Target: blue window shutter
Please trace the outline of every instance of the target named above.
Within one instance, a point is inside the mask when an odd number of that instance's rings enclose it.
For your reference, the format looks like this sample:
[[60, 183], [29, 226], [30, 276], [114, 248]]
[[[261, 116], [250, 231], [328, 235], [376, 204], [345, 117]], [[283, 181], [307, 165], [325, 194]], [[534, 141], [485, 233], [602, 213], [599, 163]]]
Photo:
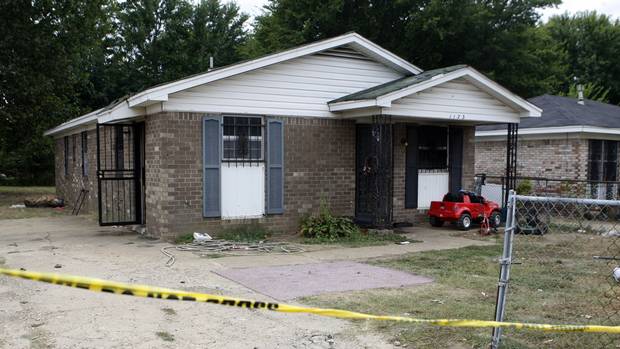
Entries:
[[220, 185], [221, 163], [221, 132], [220, 117], [206, 116], [203, 119], [203, 217], [221, 217], [221, 194]]
[[284, 212], [284, 135], [283, 124], [282, 120], [270, 119], [267, 122], [267, 197], [266, 212], [269, 214], [280, 214]]
[[418, 127], [411, 125], [407, 125], [407, 137], [406, 159], [405, 176], [405, 208], [417, 208], [418, 200], [418, 162], [419, 158], [418, 149]]

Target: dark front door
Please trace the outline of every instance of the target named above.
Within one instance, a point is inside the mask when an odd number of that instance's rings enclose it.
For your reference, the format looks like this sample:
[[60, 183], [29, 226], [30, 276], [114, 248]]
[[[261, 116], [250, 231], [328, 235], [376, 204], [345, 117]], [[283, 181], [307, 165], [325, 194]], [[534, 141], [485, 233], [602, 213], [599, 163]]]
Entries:
[[144, 128], [142, 123], [135, 124], [97, 124], [97, 173], [98, 179], [99, 225], [115, 225], [142, 224], [144, 215], [144, 186], [143, 179], [144, 157]]
[[377, 122], [370, 125], [358, 125], [356, 131], [356, 222], [361, 225], [372, 226], [387, 226], [391, 224], [392, 216], [392, 129], [390, 123]]

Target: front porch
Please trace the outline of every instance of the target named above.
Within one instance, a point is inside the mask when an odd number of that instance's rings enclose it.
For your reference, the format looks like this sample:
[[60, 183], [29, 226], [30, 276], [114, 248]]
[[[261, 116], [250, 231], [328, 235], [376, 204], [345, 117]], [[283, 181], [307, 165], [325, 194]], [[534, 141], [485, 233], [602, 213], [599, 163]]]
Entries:
[[[339, 115], [341, 119], [356, 120], [355, 219], [359, 224], [371, 226], [390, 226], [396, 223], [416, 221], [424, 210], [430, 207], [430, 201], [440, 200], [445, 193], [463, 190], [473, 190], [475, 163], [475, 125], [501, 123], [510, 125], [509, 129], [514, 130], [522, 117], [540, 117], [541, 110], [521, 99], [470, 67], [464, 66], [454, 66], [441, 69], [427, 71], [418, 75], [407, 77], [339, 98], [328, 103], [331, 111]], [[512, 174], [516, 155], [509, 151], [506, 166], [507, 174]], [[507, 142], [516, 149], [516, 132], [508, 132]]]
[[355, 219], [358, 224], [369, 226], [389, 226], [399, 223], [416, 223], [422, 218], [431, 201], [440, 199], [447, 191], [470, 190], [474, 175], [474, 127], [455, 124], [399, 122], [393, 122], [390, 116], [373, 117], [374, 123], [356, 123]]

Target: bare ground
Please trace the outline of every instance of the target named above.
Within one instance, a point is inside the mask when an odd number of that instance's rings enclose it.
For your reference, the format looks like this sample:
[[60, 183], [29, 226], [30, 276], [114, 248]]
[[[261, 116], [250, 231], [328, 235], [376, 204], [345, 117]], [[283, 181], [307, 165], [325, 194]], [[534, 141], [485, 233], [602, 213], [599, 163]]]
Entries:
[[[13, 348], [119, 348], [123, 347], [154, 348], [392, 348], [391, 340], [378, 332], [363, 330], [369, 325], [313, 316], [255, 311], [203, 304], [146, 299], [105, 294], [5, 277], [0, 277], [0, 347]], [[450, 237], [447, 231], [427, 231], [413, 234], [415, 238], [429, 242], [416, 244], [340, 249], [315, 246], [311, 252], [289, 256], [264, 256], [205, 259], [186, 253], [177, 255], [177, 261], [171, 268], [165, 267], [166, 258], [159, 251], [169, 244], [144, 239], [123, 229], [98, 227], [90, 218], [64, 216], [62, 217], [0, 220], [0, 263], [7, 267], [50, 272], [59, 272], [136, 283], [255, 299], [271, 300], [265, 296], [219, 276], [210, 271], [231, 267], [312, 263], [327, 260], [360, 259], [394, 255], [422, 250], [443, 248], [442, 239], [448, 247], [489, 244], [481, 241]]]

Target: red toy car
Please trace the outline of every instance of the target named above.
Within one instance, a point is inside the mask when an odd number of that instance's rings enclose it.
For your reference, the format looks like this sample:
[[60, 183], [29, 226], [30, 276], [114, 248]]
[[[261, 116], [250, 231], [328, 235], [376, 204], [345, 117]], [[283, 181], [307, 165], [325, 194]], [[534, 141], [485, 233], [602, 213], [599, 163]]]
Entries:
[[435, 227], [441, 227], [445, 221], [455, 222], [460, 230], [467, 230], [471, 227], [472, 223], [481, 223], [485, 217], [488, 218], [489, 225], [492, 229], [498, 227], [501, 223], [500, 206], [494, 202], [485, 200], [482, 196], [479, 196], [474, 193], [465, 191], [461, 191], [457, 193], [449, 193], [445, 195], [442, 201], [433, 201], [428, 212], [430, 224]]

